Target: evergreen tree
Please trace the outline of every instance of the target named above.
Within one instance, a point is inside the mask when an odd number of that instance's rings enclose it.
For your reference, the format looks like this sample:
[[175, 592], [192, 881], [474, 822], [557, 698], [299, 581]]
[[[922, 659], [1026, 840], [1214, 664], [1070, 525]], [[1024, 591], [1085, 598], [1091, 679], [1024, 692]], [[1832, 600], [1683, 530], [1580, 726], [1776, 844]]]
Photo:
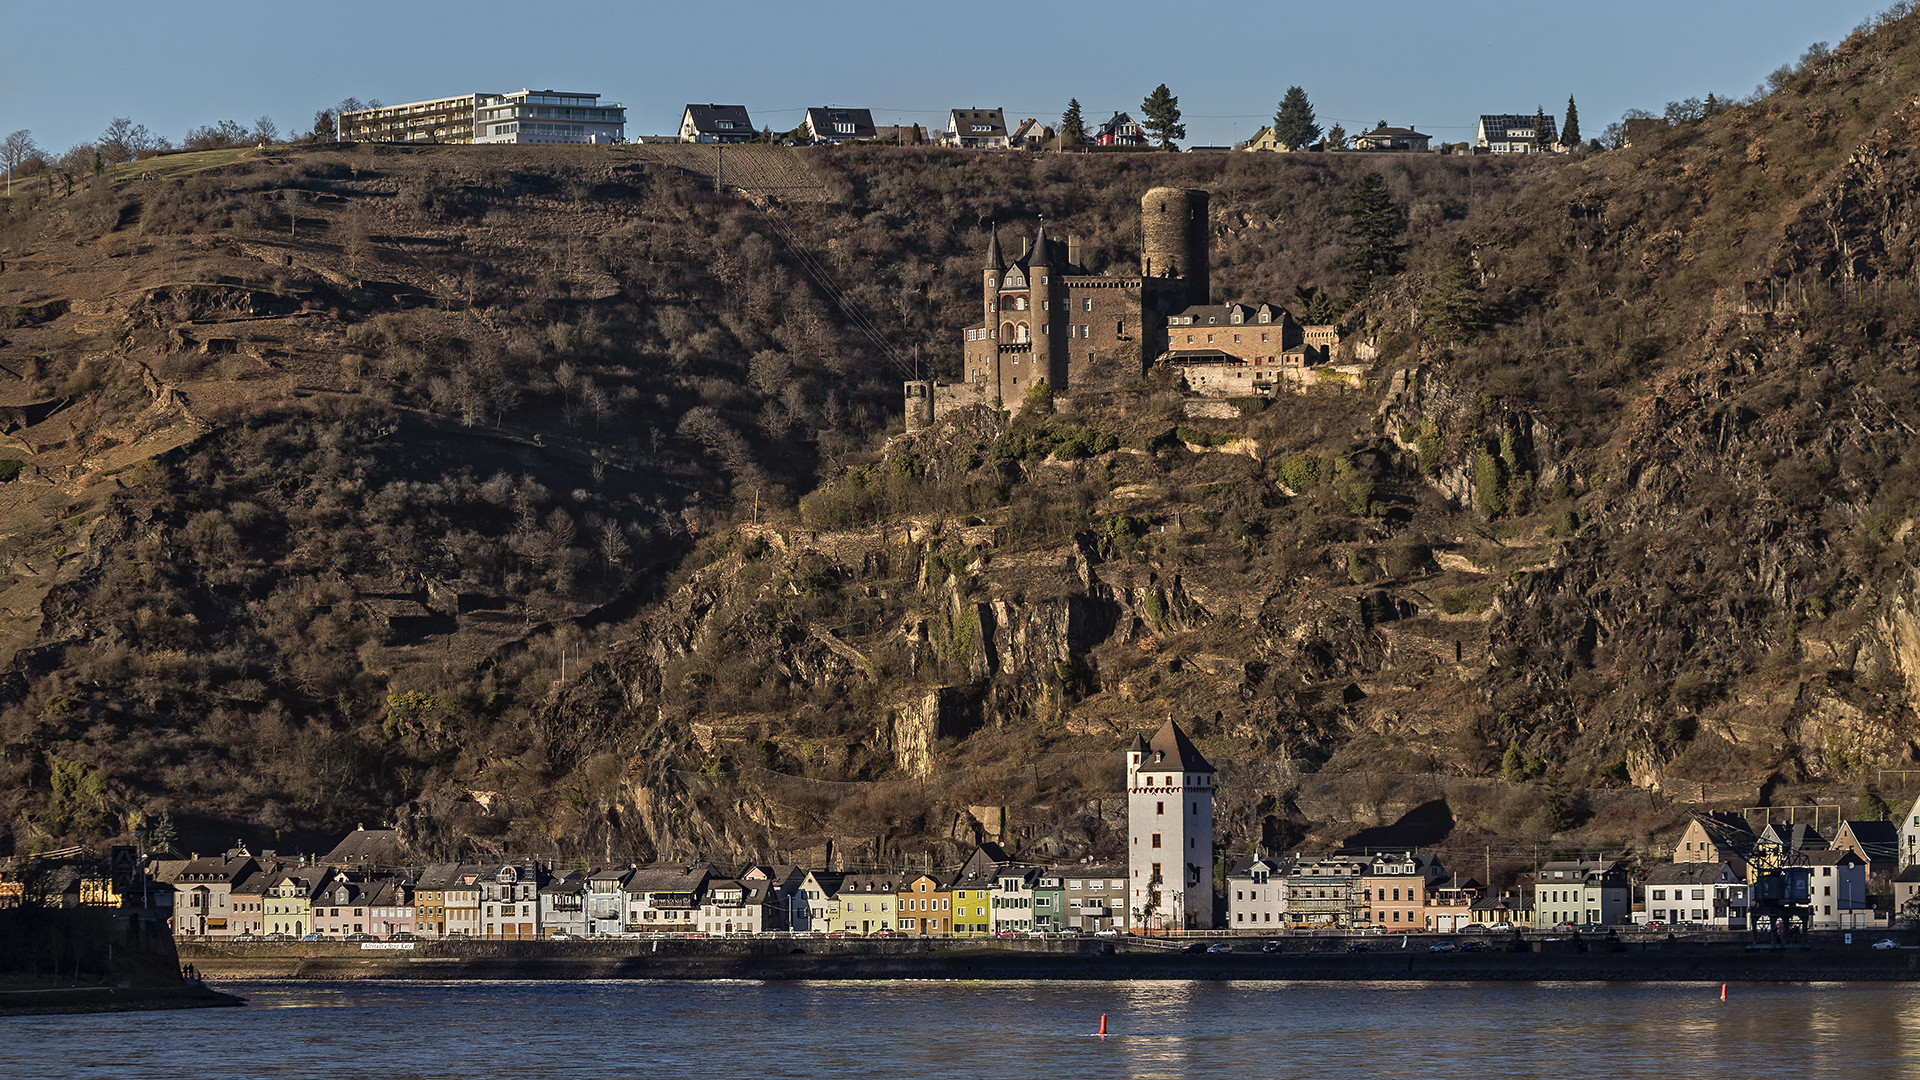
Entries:
[[1275, 116], [1273, 131], [1275, 138], [1288, 149], [1298, 149], [1318, 141], [1323, 131], [1316, 123], [1314, 111], [1303, 89], [1298, 86], [1291, 86], [1286, 92]]
[[1464, 253], [1449, 263], [1422, 299], [1419, 310], [1429, 338], [1446, 343], [1463, 343], [1470, 340], [1480, 329], [1483, 323], [1482, 299], [1476, 276]]
[[1087, 132], [1080, 104], [1076, 98], [1070, 100], [1059, 126], [1059, 136], [1062, 148], [1078, 145], [1087, 142]]
[[1162, 83], [1144, 99], [1141, 107], [1143, 115], [1142, 127], [1155, 139], [1163, 149], [1173, 149], [1173, 140], [1186, 138], [1186, 129], [1180, 122], [1181, 115], [1177, 97], [1171, 94], [1166, 84]]
[[1343, 127], [1336, 123], [1327, 133], [1327, 150], [1336, 150], [1344, 148], [1347, 139], [1347, 135]]
[[1392, 201], [1383, 176], [1376, 172], [1365, 176], [1351, 195], [1348, 220], [1340, 231], [1348, 247], [1341, 264], [1349, 274], [1346, 303], [1350, 306], [1368, 295], [1376, 279], [1392, 275], [1401, 269], [1398, 212]]
[[1581, 140], [1577, 109], [1574, 97], [1570, 95], [1560, 136], [1563, 144], [1568, 147], [1577, 147]]
[[1550, 145], [1550, 141], [1547, 135], [1547, 123], [1543, 107], [1537, 106], [1534, 122], [1534, 142], [1536, 150], [1540, 152], [1546, 152]]

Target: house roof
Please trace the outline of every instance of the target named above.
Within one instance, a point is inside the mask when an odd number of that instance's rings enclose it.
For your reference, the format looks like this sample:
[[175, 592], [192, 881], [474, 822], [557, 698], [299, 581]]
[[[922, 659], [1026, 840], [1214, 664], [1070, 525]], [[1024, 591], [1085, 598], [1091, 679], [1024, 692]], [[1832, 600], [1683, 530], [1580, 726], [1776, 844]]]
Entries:
[[1678, 862], [1657, 865], [1652, 868], [1643, 884], [1648, 885], [1670, 885], [1709, 884], [1719, 880], [1723, 874], [1731, 874], [1725, 863], [1717, 862]]
[[[732, 134], [741, 132], [752, 133], [755, 128], [744, 105], [687, 104], [683, 116], [683, 123], [690, 119], [696, 132], [704, 134]], [[728, 127], [719, 126], [722, 121], [727, 122]]]
[[570, 871], [555, 877], [538, 890], [544, 894], [571, 895], [583, 893], [586, 887], [586, 877], [578, 871]]
[[1692, 814], [1692, 823], [1699, 825], [1715, 848], [1743, 855], [1750, 854], [1758, 839], [1750, 825], [1742, 818], [1736, 815], [1711, 812]]
[[1804, 850], [1799, 853], [1806, 865], [1864, 865], [1865, 861], [1850, 850], [1822, 849], [1820, 850]]
[[155, 874], [156, 879], [173, 884], [235, 883], [247, 875], [256, 865], [250, 856], [210, 856], [181, 861], [169, 860], [161, 872]]
[[1214, 773], [1214, 769], [1170, 716], [1148, 743], [1142, 761], [1142, 767], [1161, 767], [1164, 762], [1177, 762], [1182, 772], [1195, 772]]
[[1760, 834], [1759, 842], [1779, 846], [1793, 852], [1827, 849], [1830, 845], [1828, 838], [1809, 825], [1805, 824], [1770, 823]]
[[1920, 882], [1920, 864], [1916, 864], [1901, 869], [1891, 880], [1904, 883], [1915, 882]]
[[[833, 106], [806, 109], [806, 125], [815, 138], [837, 140], [861, 140], [875, 138], [877, 134], [870, 110], [861, 108], [846, 108]], [[838, 125], [851, 125], [852, 131], [840, 131]]]
[[[1208, 326], [1242, 326], [1281, 325], [1287, 321], [1289, 314], [1282, 306], [1264, 303], [1237, 303], [1193, 305], [1170, 314], [1169, 318], [1192, 319], [1192, 324], [1183, 323], [1179, 325]], [[1269, 315], [1269, 322], [1263, 324], [1258, 321], [1263, 310]], [[1233, 322], [1233, 316], [1237, 311], [1242, 320], [1238, 323]]]
[[1479, 117], [1480, 129], [1487, 141], [1509, 141], [1513, 138], [1532, 138], [1533, 136], [1508, 136], [1509, 129], [1517, 129], [1530, 132], [1535, 131], [1536, 119], [1544, 123], [1544, 134], [1547, 141], [1552, 142], [1558, 137], [1554, 117], [1547, 115], [1536, 118], [1535, 114], [1483, 114]]
[[1248, 877], [1255, 868], [1265, 868], [1271, 871], [1280, 867], [1280, 860], [1273, 857], [1255, 854], [1239, 857], [1233, 864], [1228, 875], [1231, 878]]
[[1357, 133], [1353, 138], [1431, 138], [1431, 136], [1411, 128], [1403, 127], [1390, 127], [1383, 125], [1371, 130]]
[[403, 865], [416, 861], [414, 854], [396, 829], [368, 829], [362, 826], [346, 835], [320, 862], [327, 865], [340, 866], [358, 866], [370, 864]]
[[434, 863], [422, 869], [416, 885], [416, 889], [435, 891], [444, 890], [452, 886], [460, 868], [458, 863]]
[[1850, 834], [1869, 859], [1875, 861], [1891, 861], [1898, 858], [1900, 848], [1899, 829], [1892, 821], [1874, 821], [1849, 819], [1842, 822], [1834, 840], [1839, 840], [1842, 833]]
[[985, 138], [1006, 137], [1008, 132], [1002, 109], [955, 109], [950, 112], [949, 129], [956, 137], [971, 138]]

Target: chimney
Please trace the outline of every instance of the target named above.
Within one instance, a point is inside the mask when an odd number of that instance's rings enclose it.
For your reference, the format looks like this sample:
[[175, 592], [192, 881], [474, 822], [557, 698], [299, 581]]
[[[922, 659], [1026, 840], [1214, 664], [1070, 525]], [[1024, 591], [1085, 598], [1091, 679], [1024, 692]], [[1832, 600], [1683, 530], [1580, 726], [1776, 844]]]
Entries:
[[1077, 268], [1082, 267], [1082, 239], [1076, 235], [1070, 234], [1068, 238], [1068, 259], [1070, 266]]

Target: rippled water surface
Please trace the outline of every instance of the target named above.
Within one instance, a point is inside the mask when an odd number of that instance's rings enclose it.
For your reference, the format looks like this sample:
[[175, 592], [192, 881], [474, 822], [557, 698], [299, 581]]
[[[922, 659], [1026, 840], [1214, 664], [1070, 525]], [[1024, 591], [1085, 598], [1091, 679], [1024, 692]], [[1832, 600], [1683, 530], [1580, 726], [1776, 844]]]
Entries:
[[[247, 1008], [0, 1019], [0, 1074], [9, 1077], [446, 1077], [771, 1076], [1015, 1078], [1394, 1078], [1606, 1077], [1610, 1079], [1788, 1075], [1800, 1079], [1920, 1076], [1920, 1027], [1902, 1021], [1920, 1014], [1920, 986], [1851, 984], [1733, 985], [1723, 1005], [1718, 984], [1117, 983], [943, 982], [870, 983], [462, 982], [220, 984], [250, 1000]], [[1108, 1038], [1094, 1035], [1102, 1013], [1108, 1015]]]

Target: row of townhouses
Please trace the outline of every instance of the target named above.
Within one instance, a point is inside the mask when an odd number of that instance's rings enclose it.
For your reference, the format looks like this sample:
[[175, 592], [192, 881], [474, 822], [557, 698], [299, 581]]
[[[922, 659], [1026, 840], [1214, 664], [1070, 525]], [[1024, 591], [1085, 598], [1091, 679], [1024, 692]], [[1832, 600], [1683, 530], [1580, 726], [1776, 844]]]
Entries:
[[[337, 119], [338, 138], [351, 141], [459, 144], [552, 143], [598, 144], [626, 142], [626, 108], [590, 92], [523, 89], [507, 93], [477, 92], [342, 112]], [[950, 109], [945, 130], [928, 133], [929, 141], [956, 148], [991, 150], [1043, 148], [1048, 126], [1032, 117], [1010, 126], [1003, 109], [971, 107]], [[871, 109], [831, 105], [806, 108], [794, 135], [810, 145], [917, 139], [918, 127], [876, 125]], [[773, 131], [757, 127], [744, 104], [685, 104], [674, 141], [723, 144], [772, 139]], [[1475, 152], [1524, 154], [1560, 149], [1552, 118], [1515, 114], [1489, 114], [1479, 117], [1474, 145]], [[1431, 136], [1381, 121], [1377, 128], [1354, 135], [1346, 146], [1354, 150], [1428, 152]], [[1099, 147], [1144, 148], [1152, 143], [1145, 128], [1125, 112], [1117, 112], [1088, 131], [1089, 142]], [[1289, 151], [1268, 126], [1234, 149], [1255, 152]], [[1329, 149], [1324, 141], [1310, 148]]]
[[1215, 893], [1214, 768], [1170, 718], [1151, 738], [1136, 737], [1122, 755], [1129, 810], [1125, 859], [1054, 866], [1016, 860], [995, 844], [982, 843], [957, 868], [833, 870], [757, 863], [735, 868], [703, 863], [560, 868], [529, 858], [422, 864], [393, 829], [355, 829], [323, 858], [290, 860], [237, 845], [219, 856], [138, 857], [132, 848], [115, 849], [112, 871], [93, 869], [81, 858], [63, 883], [47, 874], [48, 860], [28, 857], [0, 867], [0, 906], [22, 902], [168, 908], [176, 936], [201, 939], [394, 937], [519, 939], [801, 933], [980, 937], [1025, 933], [1115, 934], [1218, 929], [1251, 935], [1297, 930], [1456, 932], [1473, 928], [1664, 927], [1847, 929], [1886, 925], [1894, 913], [1920, 918], [1920, 802], [1898, 821], [1840, 820], [1831, 835], [1805, 824], [1768, 823], [1757, 829], [1737, 814], [1693, 813], [1668, 863], [1652, 866], [1634, 882], [1621, 860], [1584, 858], [1541, 864], [1519, 890], [1494, 890], [1423, 851], [1248, 854], [1225, 867], [1223, 894]]

